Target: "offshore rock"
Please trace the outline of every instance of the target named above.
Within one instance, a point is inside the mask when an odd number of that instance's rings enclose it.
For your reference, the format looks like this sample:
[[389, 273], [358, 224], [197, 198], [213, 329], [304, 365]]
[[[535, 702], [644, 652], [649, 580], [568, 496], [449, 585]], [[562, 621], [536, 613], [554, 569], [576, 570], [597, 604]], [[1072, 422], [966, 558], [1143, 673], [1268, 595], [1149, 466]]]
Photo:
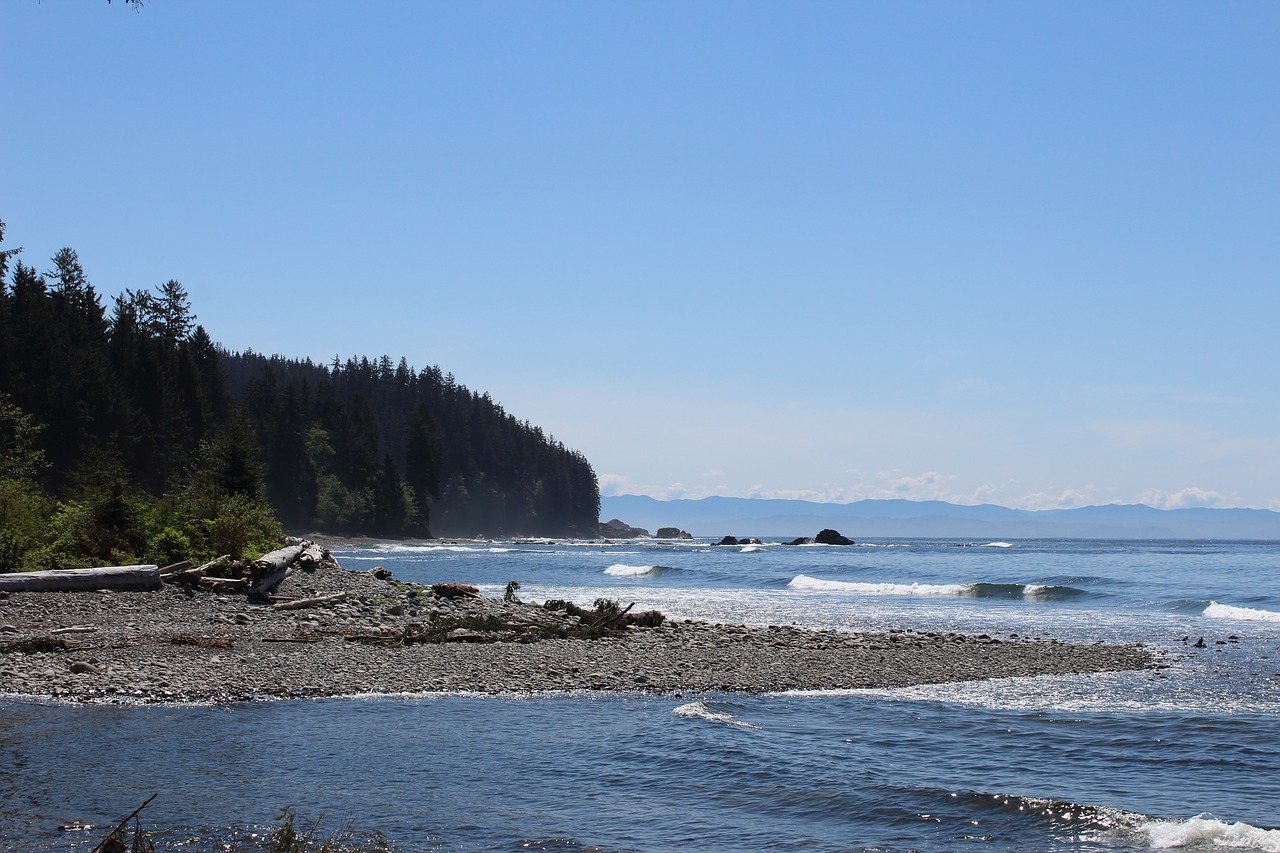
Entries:
[[649, 533], [646, 529], [633, 527], [616, 518], [600, 524], [599, 535], [606, 538], [651, 538]]
[[656, 537], [662, 539], [678, 539], [685, 540], [693, 538], [691, 534], [679, 528], [673, 527], [662, 527], [657, 530]]
[[837, 531], [832, 529], [823, 529], [814, 538], [814, 542], [819, 544], [834, 545], [854, 545], [854, 541], [845, 537]]

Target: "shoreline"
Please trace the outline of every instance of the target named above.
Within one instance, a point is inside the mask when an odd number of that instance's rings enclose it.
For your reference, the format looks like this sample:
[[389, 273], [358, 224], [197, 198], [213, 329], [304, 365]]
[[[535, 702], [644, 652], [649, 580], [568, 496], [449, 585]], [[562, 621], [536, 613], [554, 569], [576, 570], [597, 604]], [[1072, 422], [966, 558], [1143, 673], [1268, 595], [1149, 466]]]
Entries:
[[[281, 610], [234, 595], [170, 586], [143, 592], [15, 592], [0, 598], [0, 697], [94, 704], [219, 703], [271, 699], [441, 693], [516, 694], [592, 691], [655, 693], [762, 693], [895, 687], [1025, 676], [1074, 674], [1147, 669], [1161, 665], [1154, 654], [1141, 646], [1075, 645], [1054, 640], [929, 633], [898, 629], [856, 633], [778, 626], [752, 627], [669, 620], [655, 627], [632, 626], [614, 638], [518, 640], [509, 627], [535, 625], [547, 631], [575, 626], [577, 618], [533, 604], [482, 598], [446, 598], [432, 593], [431, 587], [344, 569], [330, 560], [314, 571], [294, 573], [276, 592], [293, 601], [344, 593], [344, 599], [302, 609]], [[395, 642], [433, 625], [487, 626], [487, 630], [453, 629], [450, 642]]]

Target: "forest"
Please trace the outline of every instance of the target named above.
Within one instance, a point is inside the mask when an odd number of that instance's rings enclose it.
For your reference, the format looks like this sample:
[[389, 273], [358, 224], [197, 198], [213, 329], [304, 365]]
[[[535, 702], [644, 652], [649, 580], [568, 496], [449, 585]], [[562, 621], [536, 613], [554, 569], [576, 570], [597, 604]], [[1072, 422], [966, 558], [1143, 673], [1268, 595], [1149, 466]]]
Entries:
[[43, 272], [19, 257], [21, 248], [3, 248], [4, 224], [0, 221], [0, 571], [66, 568], [260, 553], [275, 547], [284, 529], [366, 536], [593, 536], [598, 522], [599, 493], [594, 470], [584, 457], [433, 366], [417, 371], [404, 360], [353, 358], [324, 365], [277, 355], [227, 352], [198, 323], [188, 292], [178, 280], [113, 296], [109, 311], [71, 248], [58, 250]]

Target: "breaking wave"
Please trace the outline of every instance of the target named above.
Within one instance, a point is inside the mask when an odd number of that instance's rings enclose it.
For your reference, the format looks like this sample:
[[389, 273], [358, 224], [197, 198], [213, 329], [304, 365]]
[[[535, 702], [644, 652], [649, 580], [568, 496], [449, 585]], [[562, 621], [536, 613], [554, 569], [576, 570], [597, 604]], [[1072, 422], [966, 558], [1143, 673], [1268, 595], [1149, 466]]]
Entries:
[[701, 719], [722, 724], [744, 728], [757, 729], [758, 726], [738, 719], [729, 711], [716, 709], [729, 707], [721, 703], [708, 703], [697, 701], [679, 706], [672, 711], [677, 716], [687, 718]]
[[1241, 607], [1223, 604], [1212, 600], [1205, 608], [1202, 615], [1206, 617], [1233, 620], [1273, 622], [1280, 622], [1280, 612], [1260, 609]]
[[789, 588], [806, 591], [822, 591], [856, 593], [868, 595], [905, 595], [1021, 599], [1037, 601], [1063, 600], [1086, 594], [1083, 590], [1067, 586], [1036, 584], [970, 583], [961, 584], [885, 583], [854, 582], [821, 579], [799, 574], [787, 584]]
[[677, 570], [667, 566], [657, 565], [640, 565], [614, 564], [603, 570], [604, 574], [619, 577], [652, 577]]
[[1121, 809], [1012, 795], [975, 793], [957, 795], [975, 807], [996, 808], [1032, 815], [1057, 829], [1068, 831], [1084, 840], [1123, 845], [1126, 850], [1137, 845], [1154, 849], [1177, 849], [1214, 850], [1223, 849], [1280, 852], [1280, 829], [1267, 829], [1240, 822], [1227, 822], [1206, 813], [1185, 819], [1160, 818]]

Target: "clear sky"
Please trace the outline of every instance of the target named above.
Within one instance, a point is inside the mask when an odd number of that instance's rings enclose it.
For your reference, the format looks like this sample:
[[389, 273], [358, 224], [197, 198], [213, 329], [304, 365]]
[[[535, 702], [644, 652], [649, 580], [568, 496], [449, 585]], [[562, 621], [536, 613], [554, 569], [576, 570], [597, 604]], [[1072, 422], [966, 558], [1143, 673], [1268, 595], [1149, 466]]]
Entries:
[[607, 493], [792, 497], [837, 501], [898, 496], [1045, 508], [1111, 502], [1280, 508], [1280, 2], [1270, 2], [580, 2], [205, 2], [148, 0], [140, 13], [118, 0], [4, 0], [0, 5], [0, 215], [26, 261], [44, 269], [59, 247], [73, 246], [101, 294], [181, 280], [210, 335], [228, 347], [316, 359], [388, 353], [419, 368], [435, 364], [586, 454]]

